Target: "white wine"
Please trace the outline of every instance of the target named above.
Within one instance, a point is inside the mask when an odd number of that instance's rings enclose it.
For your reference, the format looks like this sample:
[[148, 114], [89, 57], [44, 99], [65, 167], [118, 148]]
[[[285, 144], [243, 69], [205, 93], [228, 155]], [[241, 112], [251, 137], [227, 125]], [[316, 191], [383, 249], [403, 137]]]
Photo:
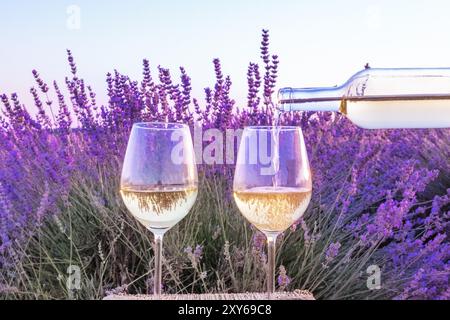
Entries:
[[386, 128], [442, 128], [448, 126], [450, 122], [450, 95], [446, 97], [429, 97], [411, 96], [394, 99], [391, 97], [369, 97], [371, 96], [343, 100], [341, 106], [341, 112], [354, 123], [360, 127], [370, 129], [377, 128], [381, 129]]
[[278, 126], [279, 118], [278, 114], [275, 118], [275, 126], [273, 130], [272, 131], [272, 138], [273, 148], [272, 161], [271, 161], [273, 168], [274, 174], [272, 178], [272, 180], [273, 186], [278, 187], [280, 184], [280, 161], [279, 156], [280, 158], [280, 152], [279, 148], [280, 148], [279, 142], [280, 134], [280, 127]]
[[197, 196], [198, 191], [197, 187], [162, 186], [144, 188], [128, 187], [122, 187], [120, 191], [125, 205], [132, 215], [148, 229], [169, 229], [185, 217], [193, 205]]
[[280, 111], [329, 111], [342, 113], [355, 124], [360, 127], [368, 129], [423, 128], [450, 128], [450, 68], [417, 68], [387, 69], [373, 69], [369, 68], [355, 74], [344, 85], [333, 87], [294, 89], [292, 88], [281, 88], [278, 93], [278, 107]]
[[238, 190], [234, 191], [234, 199], [239, 209], [249, 222], [256, 226], [260, 231], [275, 232], [282, 232], [288, 228], [303, 215], [308, 205], [311, 198], [311, 189], [286, 187], [269, 187], [257, 187], [244, 190]]
[[340, 106], [335, 110], [344, 115], [359, 127], [367, 129], [417, 128], [443, 128], [450, 127], [450, 95], [434, 96], [409, 95], [407, 96], [370, 96], [343, 98], [338, 97], [323, 99], [319, 98], [305, 99], [293, 99], [282, 102], [282, 104], [290, 104], [290, 110], [302, 111], [301, 110], [309, 111], [313, 110], [322, 111], [321, 106], [319, 106], [324, 103], [337, 104]]

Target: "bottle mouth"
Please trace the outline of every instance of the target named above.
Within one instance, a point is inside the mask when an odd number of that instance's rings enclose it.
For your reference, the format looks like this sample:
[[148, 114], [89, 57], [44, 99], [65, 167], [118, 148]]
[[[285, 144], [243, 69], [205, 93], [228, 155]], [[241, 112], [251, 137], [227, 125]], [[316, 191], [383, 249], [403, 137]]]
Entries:
[[277, 100], [278, 104], [283, 103], [284, 103], [285, 100], [289, 100], [292, 98], [292, 94], [293, 90], [291, 87], [287, 87], [283, 88], [280, 88], [278, 91], [277, 96]]
[[278, 94], [278, 104], [277, 108], [282, 112], [299, 111], [339, 111], [340, 104], [344, 97], [342, 87], [336, 86], [332, 87], [301, 88], [292, 88], [288, 87], [279, 89]]

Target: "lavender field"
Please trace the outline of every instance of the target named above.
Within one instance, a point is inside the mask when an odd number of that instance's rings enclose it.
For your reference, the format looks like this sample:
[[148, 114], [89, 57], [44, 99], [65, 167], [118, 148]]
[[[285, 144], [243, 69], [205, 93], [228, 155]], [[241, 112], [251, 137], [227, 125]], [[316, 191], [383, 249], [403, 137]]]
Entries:
[[[15, 93], [1, 95], [0, 134], [0, 297], [4, 299], [100, 299], [112, 292], [144, 293], [152, 291], [153, 258], [151, 234], [128, 214], [119, 194], [120, 171], [131, 124], [140, 121], [169, 121], [190, 124], [201, 123], [203, 128], [241, 128], [247, 125], [271, 124], [279, 58], [269, 52], [269, 33], [263, 30], [261, 46], [261, 61], [248, 65], [248, 105], [237, 105], [230, 95], [232, 80], [224, 74], [219, 59], [212, 60], [216, 82], [204, 90], [204, 99], [191, 97], [191, 80], [184, 68], [172, 72], [182, 76], [176, 80], [169, 70], [143, 60], [143, 79], [134, 80], [116, 70], [106, 76], [109, 101], [107, 105], [98, 105], [95, 94], [79, 73], [72, 53], [68, 50], [69, 76], [63, 81], [43, 80], [37, 71], [31, 71], [37, 83], [31, 91], [38, 113], [30, 112]], [[278, 240], [277, 270], [278, 290], [308, 289], [319, 299], [450, 299], [449, 277], [450, 273], [450, 130], [362, 130], [341, 116], [324, 113], [299, 112], [283, 115], [282, 123], [301, 126], [305, 135], [313, 176], [313, 199], [304, 217]], [[264, 236], [249, 225], [237, 210], [231, 195], [234, 165], [200, 164], [199, 169], [199, 196], [190, 214], [179, 224], [167, 233], [164, 246], [163, 289], [166, 293], [192, 293], [264, 291], [266, 258]], [[68, 290], [69, 266], [76, 266], [81, 270], [80, 289]], [[370, 287], [371, 270], [380, 271], [380, 283]]]

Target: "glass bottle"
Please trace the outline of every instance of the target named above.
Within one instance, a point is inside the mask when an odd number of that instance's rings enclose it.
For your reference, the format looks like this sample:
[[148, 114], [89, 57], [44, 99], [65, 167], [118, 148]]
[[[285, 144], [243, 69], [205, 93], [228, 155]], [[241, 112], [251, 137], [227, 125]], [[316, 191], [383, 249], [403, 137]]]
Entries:
[[450, 128], [450, 68], [402, 68], [394, 69], [365, 67], [367, 68], [357, 73], [341, 86], [329, 87], [305, 88], [298, 89], [292, 88], [281, 88], [278, 93], [278, 106], [281, 112], [296, 111], [332, 111], [342, 113], [355, 124], [360, 127], [369, 129], [396, 128]]

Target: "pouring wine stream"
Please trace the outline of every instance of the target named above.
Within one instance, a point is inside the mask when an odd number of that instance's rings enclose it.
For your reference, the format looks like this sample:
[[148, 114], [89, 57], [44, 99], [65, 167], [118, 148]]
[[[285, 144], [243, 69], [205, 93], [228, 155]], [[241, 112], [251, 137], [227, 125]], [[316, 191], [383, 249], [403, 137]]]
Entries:
[[273, 104], [274, 116], [272, 123], [274, 130], [272, 130], [272, 143], [273, 143], [271, 155], [272, 166], [274, 171], [274, 174], [272, 179], [273, 187], [276, 189], [281, 183], [279, 173], [280, 166], [279, 159], [279, 144], [280, 126], [280, 122], [281, 112], [278, 108], [278, 104], [274, 105]]

